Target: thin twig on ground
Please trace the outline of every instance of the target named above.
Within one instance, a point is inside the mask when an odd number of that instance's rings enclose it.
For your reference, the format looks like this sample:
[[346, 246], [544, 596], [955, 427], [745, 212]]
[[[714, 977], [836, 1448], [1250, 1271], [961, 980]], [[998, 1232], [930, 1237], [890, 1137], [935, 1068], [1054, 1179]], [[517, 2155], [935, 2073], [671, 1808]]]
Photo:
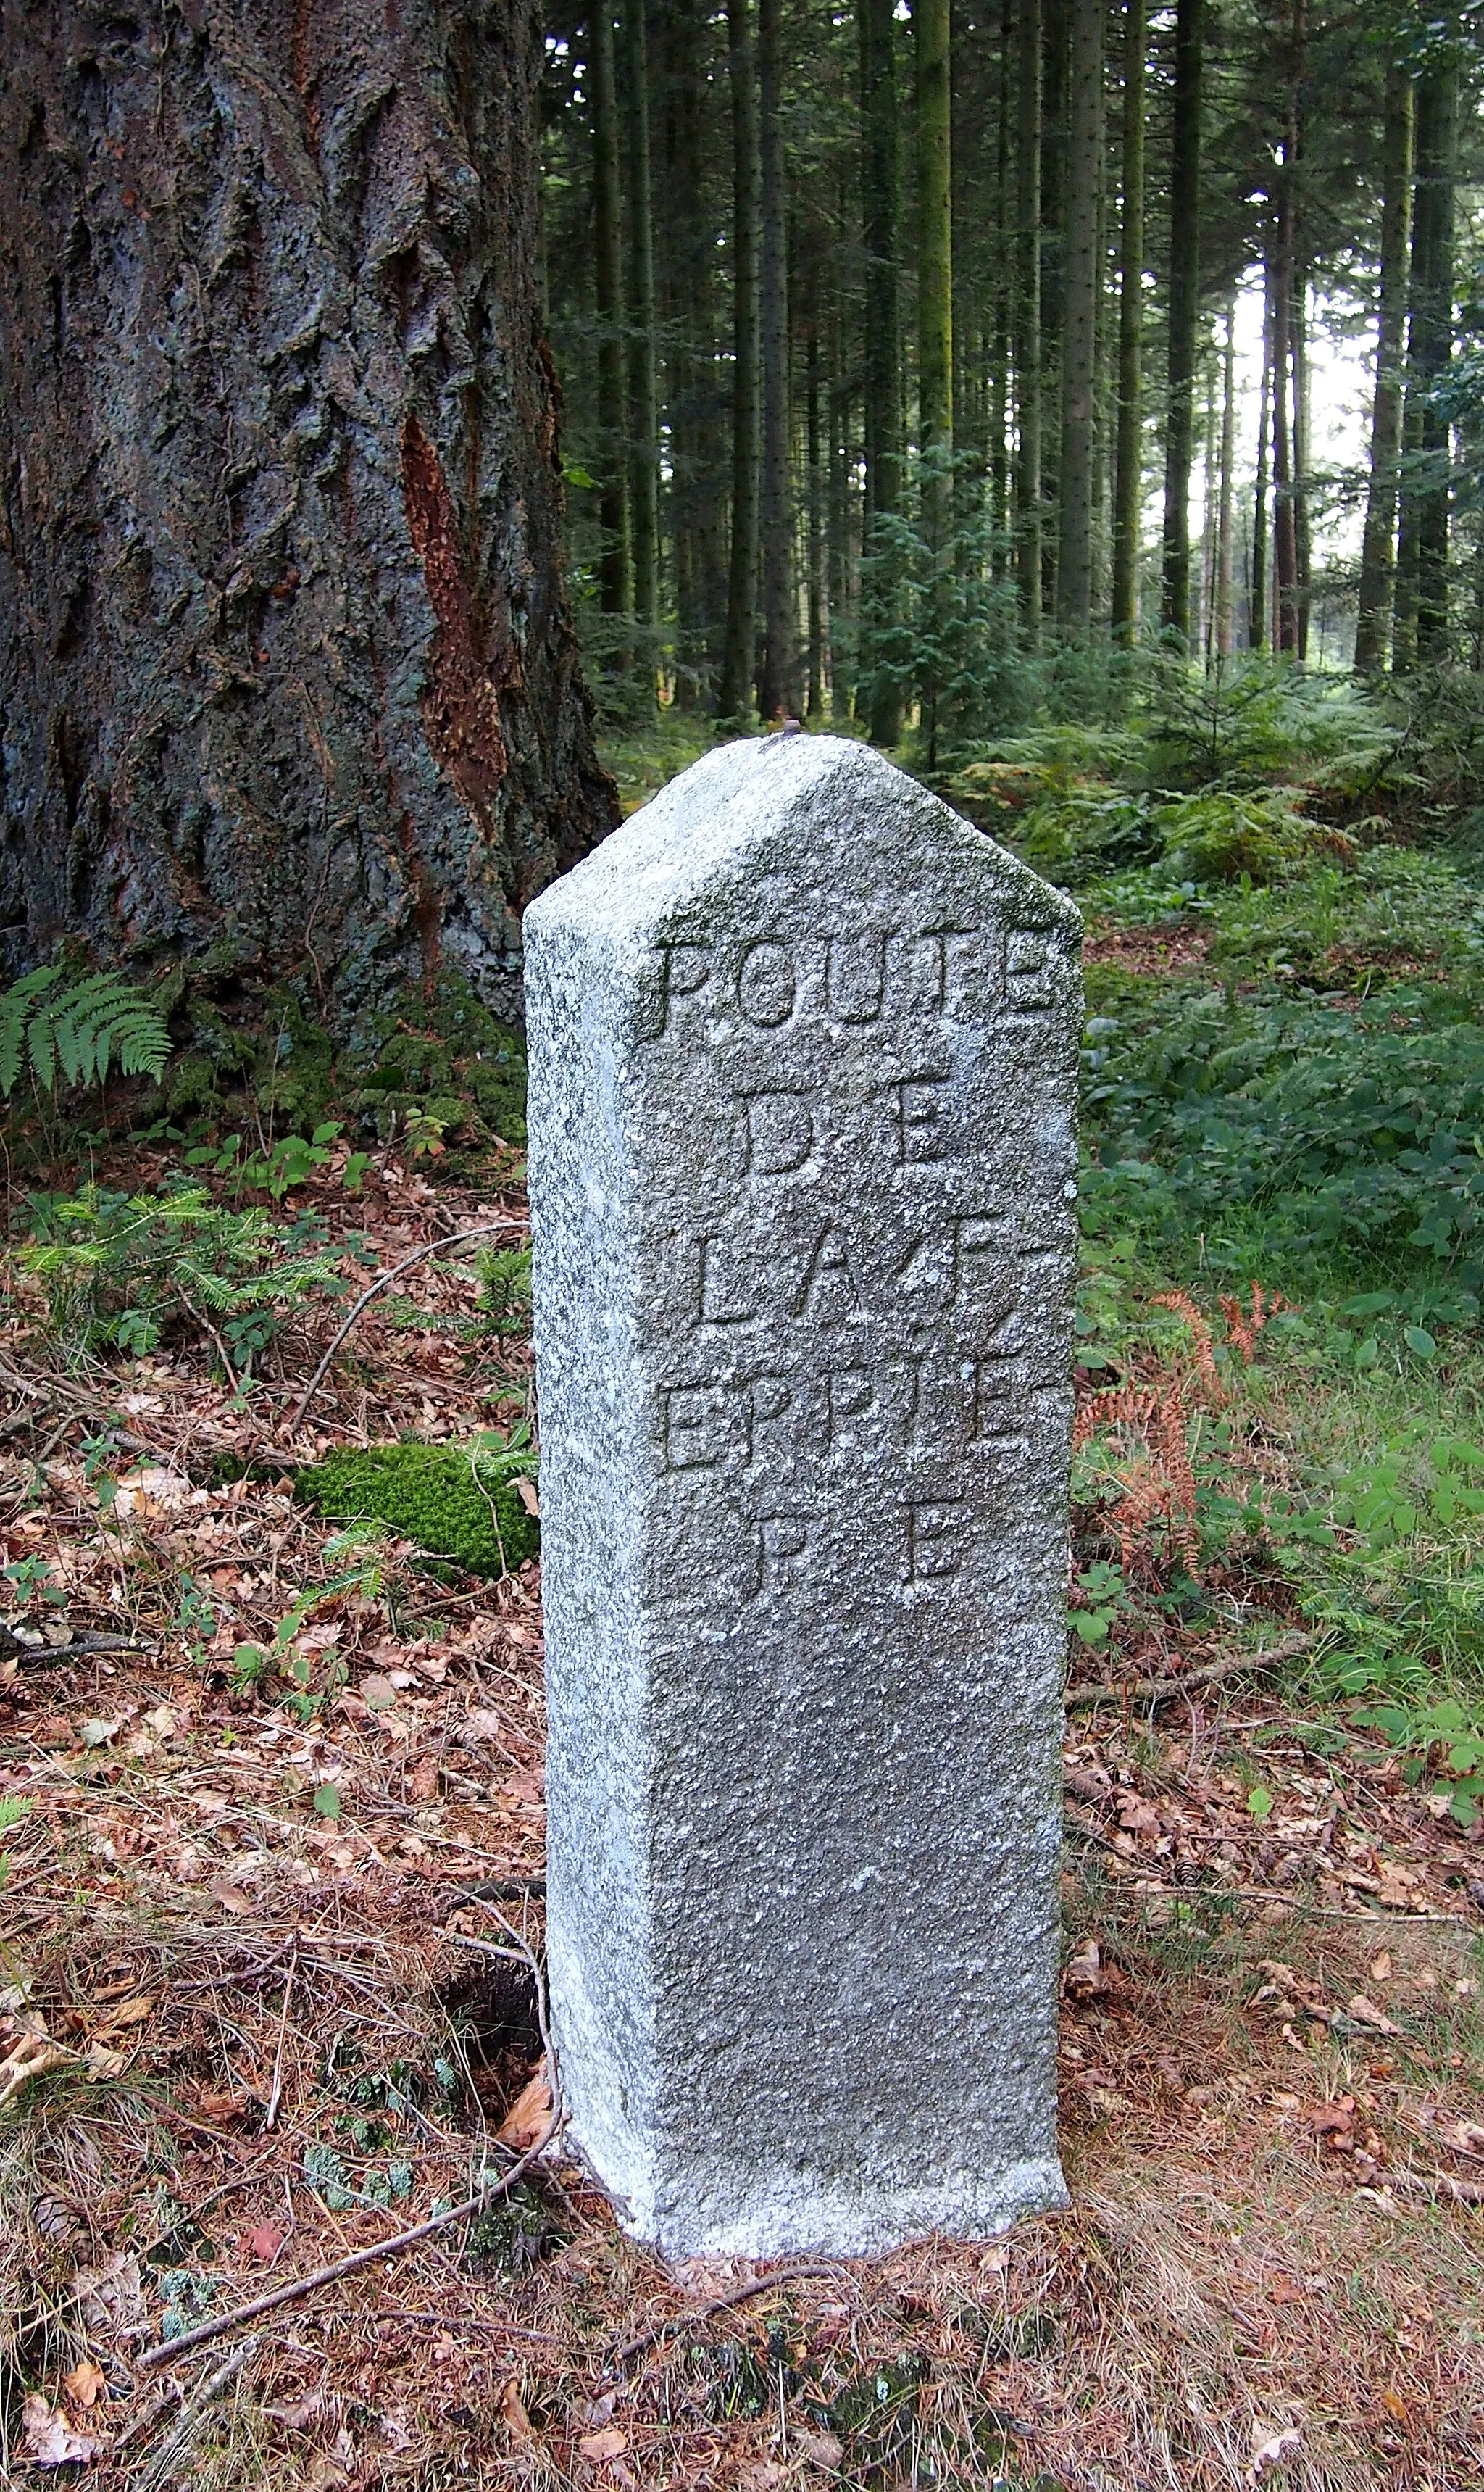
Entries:
[[1228, 1655], [1185, 1673], [1122, 1681], [1112, 1681], [1069, 1687], [1065, 1696], [1065, 1708], [1070, 1713], [1105, 1706], [1156, 1706], [1226, 1678], [1265, 1672], [1310, 1650], [1315, 1640], [1309, 1634], [1294, 1634], [1263, 1651]]
[[609, 2358], [610, 2364], [619, 2364], [691, 2326], [703, 2324], [769, 2291], [796, 2279], [838, 2272], [844, 2263], [839, 2258], [794, 2261], [755, 2277], [689, 2311], [676, 2314], [622, 2343]]
[[415, 1263], [438, 1252], [450, 1252], [502, 1230], [523, 1230], [523, 1222], [509, 1216], [450, 1236], [434, 1238], [416, 1249], [372, 1281], [356, 1301], [318, 1364], [293, 1414], [287, 1433], [292, 1436], [298, 1431], [341, 1345], [373, 1299]]
[[539, 2140], [496, 2182], [488, 2183], [458, 2204], [385, 2240], [364, 2247], [176, 2337], [145, 2350], [137, 2358], [140, 2370], [156, 2369], [240, 2326], [379, 2262], [400, 2255], [408, 2248], [480, 2211], [509, 2193], [518, 2180], [537, 2162], [562, 2127], [565, 2116], [554, 2104], [553, 2117]]
[[255, 2333], [245, 2340], [212, 2372], [190, 2399], [180, 2418], [152, 2459], [147, 2451], [143, 2463], [144, 2481], [153, 2492], [155, 2487], [163, 2484], [185, 2455], [196, 2428], [210, 2404], [235, 2380], [261, 2344], [261, 2336]]

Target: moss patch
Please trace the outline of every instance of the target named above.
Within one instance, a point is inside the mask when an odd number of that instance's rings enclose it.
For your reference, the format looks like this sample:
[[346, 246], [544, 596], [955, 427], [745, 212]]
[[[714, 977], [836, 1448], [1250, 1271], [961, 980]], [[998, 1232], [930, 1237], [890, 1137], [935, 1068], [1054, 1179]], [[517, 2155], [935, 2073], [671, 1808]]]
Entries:
[[536, 1555], [539, 1542], [539, 1526], [522, 1500], [514, 1481], [531, 1459], [487, 1451], [409, 1442], [335, 1453], [296, 1474], [295, 1494], [326, 1518], [343, 1523], [377, 1521], [426, 1550], [454, 1559], [470, 1572], [497, 1577]]
[[367, 1016], [353, 1033], [342, 1063], [343, 1082], [361, 1081], [350, 1099], [356, 1113], [385, 1142], [410, 1129], [415, 1137], [487, 1144], [495, 1138], [511, 1144], [525, 1142], [526, 1059], [520, 1033], [496, 1019], [461, 980], [441, 978], [432, 1001], [409, 995], [398, 1012]]

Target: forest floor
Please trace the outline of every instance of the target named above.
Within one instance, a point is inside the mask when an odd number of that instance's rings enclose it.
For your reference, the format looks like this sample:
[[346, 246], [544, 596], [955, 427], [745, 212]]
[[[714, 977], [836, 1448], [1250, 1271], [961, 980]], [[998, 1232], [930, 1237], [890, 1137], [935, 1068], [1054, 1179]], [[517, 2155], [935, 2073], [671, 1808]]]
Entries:
[[[1145, 1590], [1136, 1599], [1095, 1555], [1082, 1568], [1067, 1745], [1061, 2141], [1072, 2205], [986, 2246], [933, 2240], [887, 2259], [669, 2270], [626, 2239], [560, 2143], [502, 2199], [261, 2312], [255, 2304], [458, 2206], [549, 2125], [535, 1980], [541, 1943], [541, 1640], [539, 1565], [481, 1582], [389, 1534], [350, 1540], [292, 1497], [293, 1468], [336, 1446], [510, 1431], [530, 1406], [528, 1343], [476, 1324], [468, 1250], [423, 1258], [363, 1316], [296, 1433], [294, 1409], [341, 1312], [298, 1311], [254, 1380], [228, 1381], [219, 1346], [188, 1325], [146, 1355], [69, 1364], [20, 1288], [0, 1329], [0, 1514], [14, 1646], [0, 1662], [0, 1797], [13, 1802], [0, 1959], [0, 2479], [140, 2487], [608, 2487], [1038, 2486], [1045, 2492], [1402, 2486], [1450, 2492], [1484, 2483], [1484, 1838], [1436, 1738], [1416, 1744], [1305, 1671], [1315, 1614], [1251, 1535], [1252, 1498], [1278, 1509], [1313, 1456], [1357, 1424], [1298, 1315], [1221, 1316], [1209, 1288], [1178, 1305], [1120, 1262], [1122, 1378], [1153, 1429], [1189, 1424], [1208, 1544], [1196, 1587], [1172, 1565], [1181, 1521], [1147, 1454], [1123, 1468], [1141, 1487]], [[281, 1208], [321, 1234], [353, 1282], [523, 1207], [514, 1153], [453, 1184], [380, 1150], [354, 1191], [338, 1146]], [[1150, 985], [1200, 972], [1205, 932], [1093, 913], [1091, 952]], [[1107, 1482], [1088, 1474], [1109, 1373], [1094, 1347], [1083, 1371], [1082, 1558], [1109, 1541]], [[1476, 1433], [1477, 1353], [1390, 1387]], [[1110, 1340], [1108, 1247], [1092, 1244], [1086, 1338]], [[131, 1188], [159, 1181], [162, 1146], [118, 1144], [107, 1174]]]

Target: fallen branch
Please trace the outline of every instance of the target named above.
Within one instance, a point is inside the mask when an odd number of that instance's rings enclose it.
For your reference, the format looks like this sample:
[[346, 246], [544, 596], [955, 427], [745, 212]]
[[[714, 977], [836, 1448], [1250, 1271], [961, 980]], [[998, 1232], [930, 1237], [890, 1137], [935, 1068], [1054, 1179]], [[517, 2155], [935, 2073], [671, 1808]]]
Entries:
[[619, 2364], [691, 2326], [701, 2325], [760, 2295], [798, 2278], [837, 2273], [842, 2263], [838, 2258], [831, 2260], [799, 2260], [771, 2270], [768, 2274], [756, 2277], [692, 2310], [677, 2314], [623, 2343], [609, 2358], [611, 2363]]
[[1307, 1634], [1295, 1634], [1260, 1652], [1230, 1654], [1186, 1673], [1123, 1681], [1071, 1686], [1065, 1693], [1065, 1708], [1070, 1713], [1108, 1705], [1155, 1706], [1226, 1678], [1264, 1672], [1299, 1656], [1311, 1648], [1315, 1638]]
[[520, 2178], [535, 2164], [558, 2133], [566, 2116], [556, 2107], [542, 2137], [496, 2182], [483, 2185], [463, 2202], [378, 2243], [368, 2245], [146, 2351], [136, 2358], [139, 2370], [153, 2370], [246, 2324], [379, 2262], [395, 2257], [414, 2245], [478, 2213], [509, 2193]]
[[315, 1369], [295, 1411], [287, 1433], [295, 1435], [343, 1342], [374, 1298], [419, 1261], [441, 1251], [448, 1252], [505, 1229], [521, 1230], [525, 1224], [509, 1216], [449, 1237], [438, 1237], [420, 1246], [372, 1281], [357, 1300]]
[[153, 2458], [145, 2452], [145, 2480], [151, 2487], [161, 2486], [181, 2462], [208, 2407], [230, 2386], [259, 2347], [261, 2337], [254, 2334], [234, 2350], [199, 2388]]

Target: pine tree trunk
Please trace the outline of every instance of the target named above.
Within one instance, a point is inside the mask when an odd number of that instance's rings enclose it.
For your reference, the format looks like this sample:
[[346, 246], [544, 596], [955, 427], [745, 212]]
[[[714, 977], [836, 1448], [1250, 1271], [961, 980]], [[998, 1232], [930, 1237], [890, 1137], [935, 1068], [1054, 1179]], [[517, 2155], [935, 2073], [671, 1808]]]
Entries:
[[599, 561], [599, 606], [615, 628], [604, 661], [617, 670], [626, 668], [629, 653], [626, 637], [617, 627], [632, 613], [631, 521], [628, 493], [626, 357], [626, 317], [623, 279], [623, 235], [620, 137], [612, 0], [600, 0], [588, 21], [589, 75], [593, 145], [596, 309], [597, 321], [597, 409], [599, 519], [602, 540]]
[[1057, 615], [1060, 539], [1062, 358], [1065, 310], [1065, 211], [1068, 147], [1068, 38], [1072, 0], [1041, 0], [1042, 27], [1039, 365], [1042, 404], [1041, 479], [1041, 598], [1043, 618]]
[[[948, 0], [915, 0], [913, 12], [917, 78], [917, 304], [918, 450], [922, 465], [922, 528], [931, 566], [928, 621], [929, 639], [940, 643], [946, 605], [952, 502], [952, 336], [950, 161], [951, 80]], [[937, 762], [939, 687], [935, 669], [921, 687], [929, 767]]]
[[1016, 566], [1024, 644], [1031, 655], [1039, 650], [1041, 636], [1041, 501], [1040, 206], [1041, 0], [1018, 0], [1016, 107], [1017, 134], [1016, 216], [1015, 378], [1018, 436], [1015, 480], [1017, 532]]
[[1103, 137], [1102, 86], [1102, 0], [1072, 0], [1070, 33], [1069, 149], [1066, 196], [1058, 621], [1075, 634], [1087, 634], [1091, 622], [1093, 398], [1098, 285], [1098, 201]]
[[1193, 616], [1192, 641], [1208, 667], [1214, 652], [1214, 612], [1218, 493], [1218, 421], [1215, 364], [1208, 340], [1204, 360], [1203, 519], [1198, 612]]
[[1143, 425], [1142, 393], [1145, 159], [1145, 99], [1147, 57], [1147, 0], [1125, 0], [1122, 140], [1122, 205], [1120, 244], [1120, 304], [1116, 474], [1114, 490], [1112, 618], [1115, 639], [1130, 647], [1136, 638], [1139, 619], [1139, 562], [1143, 487]]
[[1235, 378], [1235, 334], [1237, 300], [1235, 294], [1228, 299], [1222, 355], [1222, 394], [1216, 566], [1214, 599], [1214, 644], [1217, 657], [1231, 656], [1234, 648], [1234, 507], [1237, 409]]
[[1451, 490], [1451, 430], [1448, 415], [1437, 404], [1437, 389], [1452, 352], [1456, 187], [1458, 151], [1458, 68], [1452, 49], [1419, 79], [1416, 119], [1416, 194], [1412, 294], [1411, 359], [1421, 402], [1417, 534], [1416, 648], [1421, 665], [1441, 665], [1449, 655], [1448, 547]]
[[[842, 369], [842, 312], [837, 289], [831, 289], [829, 309], [829, 374], [828, 403], [829, 445], [828, 538], [828, 595], [830, 629], [830, 711], [835, 724], [848, 724], [852, 714], [852, 690], [848, 652], [854, 647], [857, 620], [853, 587], [852, 530], [852, 479], [855, 471], [851, 397]], [[848, 230], [847, 219], [841, 214], [840, 230]]]
[[1388, 72], [1385, 96], [1382, 202], [1376, 377], [1370, 449], [1370, 468], [1359, 589], [1354, 664], [1357, 671], [1373, 675], [1383, 666], [1394, 574], [1394, 544], [1404, 398], [1404, 336], [1408, 281], [1414, 93], [1408, 71], [1395, 66]]
[[1268, 646], [1268, 610], [1267, 469], [1273, 331], [1270, 248], [1265, 248], [1265, 293], [1263, 349], [1254, 491], [1254, 507], [1248, 619], [1248, 646], [1257, 652]]
[[1010, 177], [1013, 103], [1012, 71], [1015, 31], [1014, 0], [1002, 0], [1000, 38], [996, 175], [996, 252], [993, 289], [994, 322], [990, 358], [991, 400], [989, 430], [989, 467], [993, 578], [998, 584], [1006, 575], [1009, 526], [1008, 383], [1011, 350], [1011, 317], [1013, 264]]
[[656, 21], [662, 44], [659, 192], [666, 211], [655, 223], [662, 282], [656, 288], [664, 308], [670, 477], [668, 493], [677, 613], [674, 683], [677, 707], [691, 710], [712, 705], [722, 664], [726, 608], [725, 426], [718, 390], [715, 326], [715, 237], [707, 190], [704, 105], [707, 90], [704, 44], [708, 21], [705, 0], [667, 0]]
[[874, 743], [889, 749], [900, 740], [902, 721], [900, 688], [874, 661], [892, 631], [899, 610], [889, 561], [878, 522], [893, 519], [901, 504], [903, 455], [901, 322], [898, 269], [899, 168], [893, 0], [857, 0], [860, 67], [862, 224], [864, 254], [863, 321], [864, 450], [865, 454], [864, 546], [870, 568], [862, 593], [860, 669], [868, 684], [869, 732]]
[[1301, 663], [1308, 658], [1312, 574], [1309, 490], [1309, 374], [1307, 344], [1307, 277], [1301, 267], [1296, 267], [1291, 328], [1293, 371], [1293, 440], [1295, 589], [1295, 649]]
[[1281, 655], [1297, 655], [1297, 552], [1290, 426], [1292, 361], [1291, 326], [1294, 285], [1294, 151], [1291, 132], [1280, 172], [1280, 202], [1276, 237], [1276, 257], [1269, 276], [1273, 312], [1271, 398], [1273, 510], [1273, 647]]
[[1162, 620], [1167, 629], [1188, 642], [1190, 627], [1189, 488], [1193, 441], [1193, 400], [1199, 300], [1204, 0], [1178, 0], [1171, 173], [1168, 381], [1166, 435]]
[[732, 514], [726, 638], [719, 708], [722, 718], [739, 723], [751, 717], [757, 604], [761, 428], [761, 366], [759, 252], [761, 154], [750, 0], [727, 0], [733, 134], [733, 286], [734, 323]]
[[762, 534], [764, 636], [758, 686], [758, 704], [765, 722], [798, 715], [800, 706], [797, 645], [792, 472], [787, 187], [781, 118], [782, 74], [782, 0], [758, 0], [761, 179], [763, 404]]
[[826, 482], [822, 411], [822, 358], [820, 353], [818, 301], [813, 301], [806, 345], [806, 386], [808, 673], [805, 716], [814, 725], [824, 722], [829, 674], [829, 613], [826, 570]]
[[650, 134], [650, 89], [645, 0], [623, 0], [629, 204], [629, 466], [634, 613], [640, 631], [639, 655], [646, 681], [653, 681], [658, 654], [660, 543], [659, 538], [659, 418], [655, 324]]
[[521, 6], [451, 0], [393, 38], [362, 9], [323, 0], [291, 40], [285, 11], [255, 0], [220, 12], [149, 1], [111, 15], [55, 0], [3, 17], [0, 96], [0, 683], [8, 822], [0, 852], [0, 926], [13, 968], [44, 957], [64, 934], [137, 961], [199, 957], [247, 979], [304, 979], [318, 1008], [341, 1016], [446, 968], [470, 978], [500, 1011], [519, 1006], [518, 915], [526, 899], [600, 839], [614, 817], [613, 789], [597, 766], [565, 596], [554, 385], [540, 338], [537, 243], [538, 21]]

